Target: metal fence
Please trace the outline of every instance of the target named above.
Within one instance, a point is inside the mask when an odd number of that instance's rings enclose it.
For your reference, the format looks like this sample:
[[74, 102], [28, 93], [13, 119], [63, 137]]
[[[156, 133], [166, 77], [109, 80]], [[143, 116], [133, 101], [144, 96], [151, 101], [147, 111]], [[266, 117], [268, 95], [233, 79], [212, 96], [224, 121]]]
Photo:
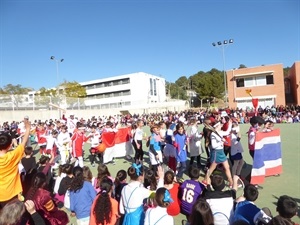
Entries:
[[64, 110], [73, 110], [96, 109], [120, 109], [136, 107], [139, 108], [164, 107], [181, 106], [185, 104], [185, 101], [171, 100], [167, 102], [151, 102], [147, 99], [143, 100], [130, 100], [122, 101], [115, 99], [108, 99], [111, 101], [107, 101], [107, 99], [95, 99], [91, 100], [90, 98], [72, 98], [62, 95], [54, 97], [55, 96], [44, 96], [16, 95], [0, 95], [0, 111], [35, 110], [52, 110], [58, 108]]

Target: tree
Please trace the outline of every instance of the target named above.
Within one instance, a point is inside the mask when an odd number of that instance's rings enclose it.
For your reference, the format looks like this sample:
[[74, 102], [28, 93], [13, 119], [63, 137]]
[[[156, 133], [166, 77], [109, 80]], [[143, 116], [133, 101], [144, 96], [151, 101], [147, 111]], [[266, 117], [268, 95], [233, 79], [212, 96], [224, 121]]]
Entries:
[[193, 88], [196, 92], [198, 95], [200, 99], [205, 99], [220, 98], [225, 95], [224, 94], [224, 82], [223, 73], [217, 69], [213, 69], [209, 71], [205, 73], [205, 72], [201, 71], [191, 77], [191, 80], [193, 84]]
[[287, 67], [283, 69], [284, 77], [288, 77], [290, 69], [290, 67]]
[[187, 77], [186, 76], [182, 76], [176, 80], [175, 83], [178, 87], [180, 87], [184, 90], [188, 90], [189, 88], [189, 81]]
[[34, 90], [31, 88], [22, 87], [19, 83], [18, 85], [9, 84], [5, 86], [1, 89], [0, 93], [3, 95], [7, 95], [6, 98], [10, 98], [12, 103], [14, 107], [18, 108], [20, 103], [27, 99], [26, 98], [28, 93], [28, 92]]
[[238, 69], [247, 68], [244, 64], [240, 64], [239, 67], [240, 68]]
[[65, 81], [56, 87], [57, 88], [51, 89], [41, 88], [37, 93], [35, 100], [36, 104], [40, 104], [42, 105], [50, 103], [50, 102], [57, 105], [64, 107], [74, 107], [72, 106], [76, 103], [84, 104], [84, 99], [82, 98], [86, 97], [86, 89], [77, 82], [75, 81], [71, 82]]

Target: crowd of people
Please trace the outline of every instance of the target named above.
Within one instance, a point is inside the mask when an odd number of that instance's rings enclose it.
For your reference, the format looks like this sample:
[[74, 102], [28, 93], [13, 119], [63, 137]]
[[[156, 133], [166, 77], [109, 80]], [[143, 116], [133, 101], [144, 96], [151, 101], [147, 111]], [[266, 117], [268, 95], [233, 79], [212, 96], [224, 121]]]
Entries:
[[[271, 132], [278, 118], [293, 117], [292, 122], [299, 122], [300, 107], [273, 107], [258, 110], [258, 115], [240, 110], [219, 110], [215, 109], [203, 111], [168, 112], [159, 114], [139, 115], [118, 115], [107, 117], [94, 117], [86, 120], [77, 118], [73, 115], [59, 119], [50, 119], [46, 121], [35, 120], [31, 123], [26, 115], [21, 122], [3, 123], [0, 139], [0, 225], [25, 224], [44, 224], [61, 225], [68, 224], [70, 220], [69, 216], [75, 217], [78, 225], [92, 224], [103, 225], [115, 224], [134, 225], [174, 224], [174, 216], [181, 214], [186, 217], [185, 223], [193, 225], [258, 224], [295, 224], [292, 219], [298, 212], [297, 202], [291, 197], [286, 195], [280, 196], [277, 203], [277, 216], [273, 216], [269, 209], [256, 207], [255, 203], [259, 194], [259, 186], [249, 183], [241, 174], [244, 149], [240, 142], [240, 135], [239, 123], [250, 122], [248, 134], [248, 149], [251, 156], [255, 155], [255, 132]], [[103, 163], [103, 152], [99, 150], [104, 132], [117, 132], [120, 126], [130, 127], [129, 134], [135, 155], [125, 157], [132, 162], [127, 171], [121, 168], [115, 175], [110, 173], [107, 165]], [[35, 158], [31, 142], [37, 142], [40, 159]], [[84, 152], [83, 145], [86, 141], [90, 145], [89, 152]], [[207, 162], [202, 164], [200, 155], [206, 152]], [[93, 177], [90, 167], [97, 167], [97, 176]], [[239, 187], [243, 188], [244, 194], [238, 198], [237, 191]], [[150, 137], [142, 127], [146, 125], [150, 126]], [[149, 156], [149, 167], [146, 167], [145, 151]], [[89, 162], [84, 162], [85, 155], [89, 155]], [[204, 124], [203, 130], [199, 129], [198, 124]], [[199, 178], [204, 171], [204, 179]], [[189, 178], [184, 177], [185, 172]]]

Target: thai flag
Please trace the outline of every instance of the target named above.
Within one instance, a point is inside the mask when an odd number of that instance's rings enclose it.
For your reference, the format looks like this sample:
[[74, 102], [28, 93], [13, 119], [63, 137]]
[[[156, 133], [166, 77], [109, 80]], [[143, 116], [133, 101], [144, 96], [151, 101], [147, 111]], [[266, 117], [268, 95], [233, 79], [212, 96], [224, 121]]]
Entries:
[[251, 184], [262, 184], [266, 176], [270, 176], [282, 173], [282, 159], [281, 146], [280, 129], [276, 129], [269, 132], [257, 132], [256, 135], [255, 147], [255, 151], [252, 170], [251, 175]]
[[104, 151], [103, 158], [103, 163], [107, 163], [113, 160], [113, 158], [119, 157], [123, 157], [127, 155], [129, 155], [133, 153], [133, 151], [129, 134], [130, 132], [130, 128], [125, 127], [127, 128], [120, 128], [116, 133], [114, 132], [106, 132], [102, 133], [102, 143], [104, 143], [106, 147], [106, 150]]

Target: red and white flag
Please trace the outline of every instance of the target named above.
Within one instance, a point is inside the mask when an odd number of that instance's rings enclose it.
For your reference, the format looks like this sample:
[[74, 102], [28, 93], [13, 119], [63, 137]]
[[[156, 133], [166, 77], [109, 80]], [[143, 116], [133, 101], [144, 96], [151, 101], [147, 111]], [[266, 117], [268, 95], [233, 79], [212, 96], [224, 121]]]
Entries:
[[106, 149], [104, 152], [103, 158], [103, 162], [106, 163], [110, 162], [115, 157], [123, 157], [127, 155], [129, 155], [133, 153], [133, 151], [129, 135], [130, 129], [130, 128], [125, 127], [127, 128], [120, 128], [116, 133], [114, 132], [106, 132], [102, 133], [102, 143], [104, 143], [106, 147]]

